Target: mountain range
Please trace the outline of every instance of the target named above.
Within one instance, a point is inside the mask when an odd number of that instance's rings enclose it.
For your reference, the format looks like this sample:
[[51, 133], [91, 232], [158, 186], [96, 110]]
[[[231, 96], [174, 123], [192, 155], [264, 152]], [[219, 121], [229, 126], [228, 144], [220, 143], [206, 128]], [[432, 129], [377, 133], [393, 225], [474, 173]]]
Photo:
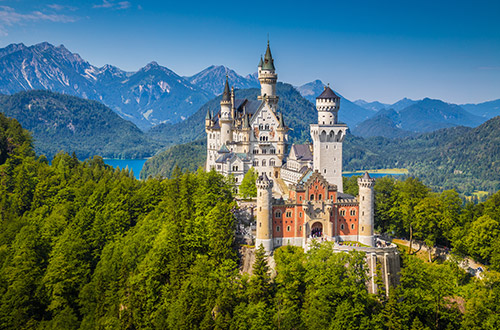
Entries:
[[416, 135], [416, 133], [421, 133], [434, 131], [443, 128], [458, 126], [462, 126], [475, 127], [486, 121], [486, 118], [473, 115], [457, 105], [446, 103], [440, 100], [435, 100], [427, 98], [417, 101], [399, 111], [389, 108], [380, 110], [372, 117], [360, 123], [352, 129], [352, 134], [365, 137], [374, 136], [382, 136], [391, 138]]

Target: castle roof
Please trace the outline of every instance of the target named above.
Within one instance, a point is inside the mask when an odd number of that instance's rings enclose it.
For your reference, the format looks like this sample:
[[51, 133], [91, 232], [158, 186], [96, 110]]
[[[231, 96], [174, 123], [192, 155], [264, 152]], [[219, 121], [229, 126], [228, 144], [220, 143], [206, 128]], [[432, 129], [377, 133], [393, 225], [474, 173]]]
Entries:
[[365, 179], [371, 179], [371, 178], [368, 172], [366, 170], [362, 178]]
[[324, 89], [324, 91], [315, 99], [326, 99], [339, 98], [335, 93], [329, 86], [325, 86]]
[[262, 69], [267, 70], [275, 70], [274, 64], [274, 60], [273, 60], [269, 44], [269, 42], [268, 41], [266, 52], [264, 58], [264, 62], [262, 68]]
[[227, 75], [226, 74], [226, 78], [224, 90], [223, 94], [222, 101], [230, 101], [231, 99], [230, 100], [231, 95], [229, 86], [228, 79]]
[[209, 108], [207, 108], [207, 113], [205, 119], [206, 119], [210, 120], [211, 118], [211, 116]]
[[263, 65], [263, 59], [261, 54], [260, 61], [258, 67], [260, 67], [260, 69]]
[[306, 161], [313, 160], [313, 156], [309, 146], [308, 144], [293, 144], [292, 147], [294, 153], [297, 160], [304, 160]]

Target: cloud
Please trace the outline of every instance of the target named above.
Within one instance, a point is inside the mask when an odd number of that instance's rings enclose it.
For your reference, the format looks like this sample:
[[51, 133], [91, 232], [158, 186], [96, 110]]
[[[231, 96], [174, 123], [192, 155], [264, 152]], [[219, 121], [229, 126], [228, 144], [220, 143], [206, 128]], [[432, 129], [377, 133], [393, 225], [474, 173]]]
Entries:
[[66, 23], [75, 22], [77, 19], [74, 17], [69, 16], [60, 14], [46, 13], [39, 11], [35, 11], [28, 13], [21, 13], [17, 12], [14, 8], [6, 6], [0, 6], [0, 36], [4, 36], [8, 35], [7, 28], [12, 26], [19, 25], [30, 22], [39, 22], [44, 21], [62, 23]]
[[122, 1], [116, 2], [107, 0], [103, 0], [102, 4], [93, 5], [93, 8], [108, 8], [120, 10], [129, 8], [131, 7], [131, 3], [128, 1]]
[[75, 11], [78, 9], [75, 7], [65, 5], [55, 4], [48, 4], [47, 7], [54, 10], [59, 11], [66, 10]]

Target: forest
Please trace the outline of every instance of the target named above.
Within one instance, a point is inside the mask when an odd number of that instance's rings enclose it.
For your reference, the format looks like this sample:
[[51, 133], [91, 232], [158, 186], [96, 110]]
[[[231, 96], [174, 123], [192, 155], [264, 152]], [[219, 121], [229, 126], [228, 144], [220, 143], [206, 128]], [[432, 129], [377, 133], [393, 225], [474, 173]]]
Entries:
[[[403, 252], [399, 287], [391, 288], [388, 298], [382, 294], [369, 294], [366, 287], [366, 266], [362, 252], [333, 253], [329, 244], [315, 245], [307, 253], [296, 247], [283, 247], [274, 252], [274, 272], [261, 247], [257, 247], [252, 274], [240, 273], [233, 212], [236, 208], [231, 187], [223, 177], [214, 172], [185, 172], [175, 169], [169, 179], [150, 178], [139, 182], [127, 171], [116, 170], [104, 164], [99, 156], [81, 162], [73, 155], [58, 153], [49, 165], [46, 157], [35, 155], [31, 136], [19, 123], [0, 114], [0, 329], [409, 329], [498, 329], [500, 325], [500, 275], [497, 271], [498, 245], [486, 240], [484, 246], [473, 245], [484, 240], [479, 236], [499, 232], [499, 192], [477, 205], [459, 203], [453, 191], [435, 195], [417, 179], [395, 182], [388, 179], [377, 181], [377, 227], [383, 231], [394, 231], [404, 236], [412, 227], [415, 239], [426, 238], [430, 229], [421, 228], [412, 218], [424, 217], [426, 207], [436, 219], [436, 242], [449, 242], [454, 249], [459, 234], [449, 236], [455, 226], [464, 232], [473, 231], [478, 235], [466, 235], [459, 249], [468, 254], [474, 251], [491, 266], [481, 279], [471, 277], [453, 261], [429, 263]], [[447, 214], [449, 205], [457, 206]]]

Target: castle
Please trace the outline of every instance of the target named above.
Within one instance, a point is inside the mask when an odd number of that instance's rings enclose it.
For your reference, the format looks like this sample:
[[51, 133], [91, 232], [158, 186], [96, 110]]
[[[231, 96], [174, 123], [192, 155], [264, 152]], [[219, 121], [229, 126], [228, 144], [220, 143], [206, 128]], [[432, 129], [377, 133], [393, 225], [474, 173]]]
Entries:
[[373, 191], [374, 181], [367, 173], [358, 180], [359, 196], [355, 197], [343, 193], [342, 176], [342, 145], [348, 126], [338, 121], [340, 98], [329, 86], [316, 98], [318, 121], [309, 127], [313, 145], [291, 145], [290, 153], [286, 155], [289, 128], [285, 125], [283, 114], [279, 111], [276, 90], [277, 76], [270, 48], [268, 43], [265, 55], [258, 64], [258, 76], [261, 86], [261, 93], [257, 100], [237, 100], [226, 77], [225, 87], [220, 104], [220, 112], [215, 115], [208, 111], [205, 120], [205, 127], [207, 135], [207, 152], [206, 171], [213, 169], [224, 175], [232, 175], [239, 186], [246, 172], [252, 167], [257, 171], [257, 207], [256, 246], [262, 244], [268, 253], [282, 245], [294, 245], [306, 247], [311, 239], [342, 241], [355, 241], [372, 248], [375, 244], [373, 233], [374, 221], [374, 198]]

